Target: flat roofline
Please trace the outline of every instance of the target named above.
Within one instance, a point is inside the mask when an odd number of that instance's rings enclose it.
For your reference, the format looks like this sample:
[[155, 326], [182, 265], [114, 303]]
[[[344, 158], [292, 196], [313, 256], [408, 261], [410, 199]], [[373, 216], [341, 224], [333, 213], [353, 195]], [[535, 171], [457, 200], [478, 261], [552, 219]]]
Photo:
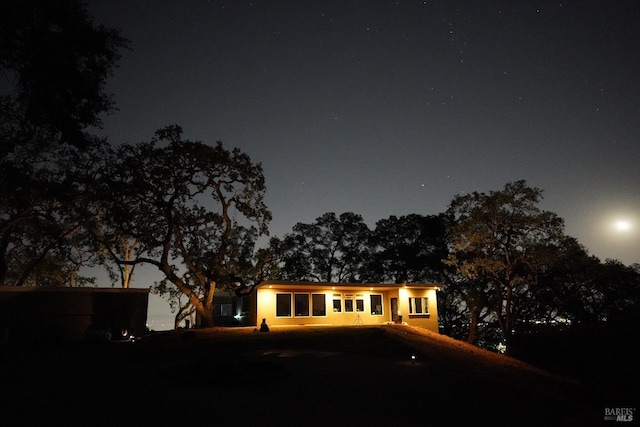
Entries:
[[432, 283], [428, 284], [424, 283], [352, 283], [330, 282], [296, 281], [278, 280], [264, 280], [256, 287], [259, 288], [271, 285], [285, 288], [298, 287], [329, 287], [333, 289], [357, 289], [361, 288], [386, 289], [412, 288], [433, 289], [440, 289], [443, 285], [436, 283]]
[[143, 293], [150, 294], [150, 288], [104, 288], [82, 287], [47, 287], [25, 286], [0, 286], [0, 292], [15, 293], [27, 293], [31, 292], [48, 293]]

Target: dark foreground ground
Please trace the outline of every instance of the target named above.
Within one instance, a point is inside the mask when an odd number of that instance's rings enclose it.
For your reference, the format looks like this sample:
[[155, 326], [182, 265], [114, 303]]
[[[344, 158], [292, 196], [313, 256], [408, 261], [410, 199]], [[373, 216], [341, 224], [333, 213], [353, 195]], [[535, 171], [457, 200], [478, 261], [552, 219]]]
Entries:
[[0, 348], [0, 426], [195, 426], [438, 426], [443, 425], [558, 426], [613, 425], [615, 421], [603, 421], [605, 407], [629, 405], [576, 381], [554, 376], [516, 360], [486, 352], [442, 336], [403, 326], [359, 327], [332, 327], [274, 328], [268, 333], [259, 333], [249, 329], [216, 329], [151, 336], [134, 343], [75, 344]]

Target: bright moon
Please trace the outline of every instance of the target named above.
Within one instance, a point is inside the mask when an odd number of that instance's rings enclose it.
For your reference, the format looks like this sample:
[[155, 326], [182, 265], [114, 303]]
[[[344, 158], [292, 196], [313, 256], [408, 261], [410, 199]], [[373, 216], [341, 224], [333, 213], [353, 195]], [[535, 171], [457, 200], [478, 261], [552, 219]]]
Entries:
[[632, 227], [630, 222], [625, 220], [617, 220], [614, 224], [615, 229], [620, 232], [626, 232], [630, 231]]

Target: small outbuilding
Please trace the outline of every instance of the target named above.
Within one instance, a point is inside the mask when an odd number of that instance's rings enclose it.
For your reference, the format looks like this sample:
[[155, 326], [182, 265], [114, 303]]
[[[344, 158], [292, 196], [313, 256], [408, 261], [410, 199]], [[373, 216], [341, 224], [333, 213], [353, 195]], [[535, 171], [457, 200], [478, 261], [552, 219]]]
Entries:
[[62, 341], [80, 341], [91, 335], [102, 334], [106, 338], [128, 336], [143, 337], [146, 327], [149, 289], [124, 288], [82, 288], [26, 287], [2, 286], [0, 292], [0, 337], [4, 342], [33, 341], [45, 342]]
[[286, 325], [372, 325], [390, 323], [402, 323], [438, 332], [438, 317], [436, 292], [441, 286], [437, 284], [421, 284], [341, 283], [268, 280], [258, 284], [252, 293], [251, 305], [252, 323], [257, 326], [264, 318], [269, 326]]

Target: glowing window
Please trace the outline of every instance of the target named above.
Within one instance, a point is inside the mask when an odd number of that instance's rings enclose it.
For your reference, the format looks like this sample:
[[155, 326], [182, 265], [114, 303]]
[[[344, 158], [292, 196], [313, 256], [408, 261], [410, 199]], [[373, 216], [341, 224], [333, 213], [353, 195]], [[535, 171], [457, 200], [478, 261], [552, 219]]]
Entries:
[[356, 311], [359, 312], [364, 312], [364, 295], [362, 294], [356, 294]]
[[221, 304], [221, 316], [227, 316], [225, 317], [232, 316], [232, 304]]
[[291, 317], [291, 294], [287, 293], [277, 293], [276, 296], [276, 317]]
[[342, 301], [341, 294], [333, 294], [333, 312], [338, 313], [342, 312]]
[[429, 314], [428, 309], [428, 298], [424, 297], [409, 297], [409, 314]]
[[325, 294], [312, 294], [312, 316], [326, 316], [326, 301]]
[[370, 294], [370, 299], [371, 315], [381, 315], [383, 314], [382, 305], [382, 295], [380, 295], [372, 294], [371, 296]]
[[309, 294], [295, 294], [295, 316], [304, 317], [309, 315]]
[[344, 311], [347, 312], [353, 312], [354, 310], [354, 305], [353, 294], [345, 294], [345, 299], [344, 301], [345, 307]]

